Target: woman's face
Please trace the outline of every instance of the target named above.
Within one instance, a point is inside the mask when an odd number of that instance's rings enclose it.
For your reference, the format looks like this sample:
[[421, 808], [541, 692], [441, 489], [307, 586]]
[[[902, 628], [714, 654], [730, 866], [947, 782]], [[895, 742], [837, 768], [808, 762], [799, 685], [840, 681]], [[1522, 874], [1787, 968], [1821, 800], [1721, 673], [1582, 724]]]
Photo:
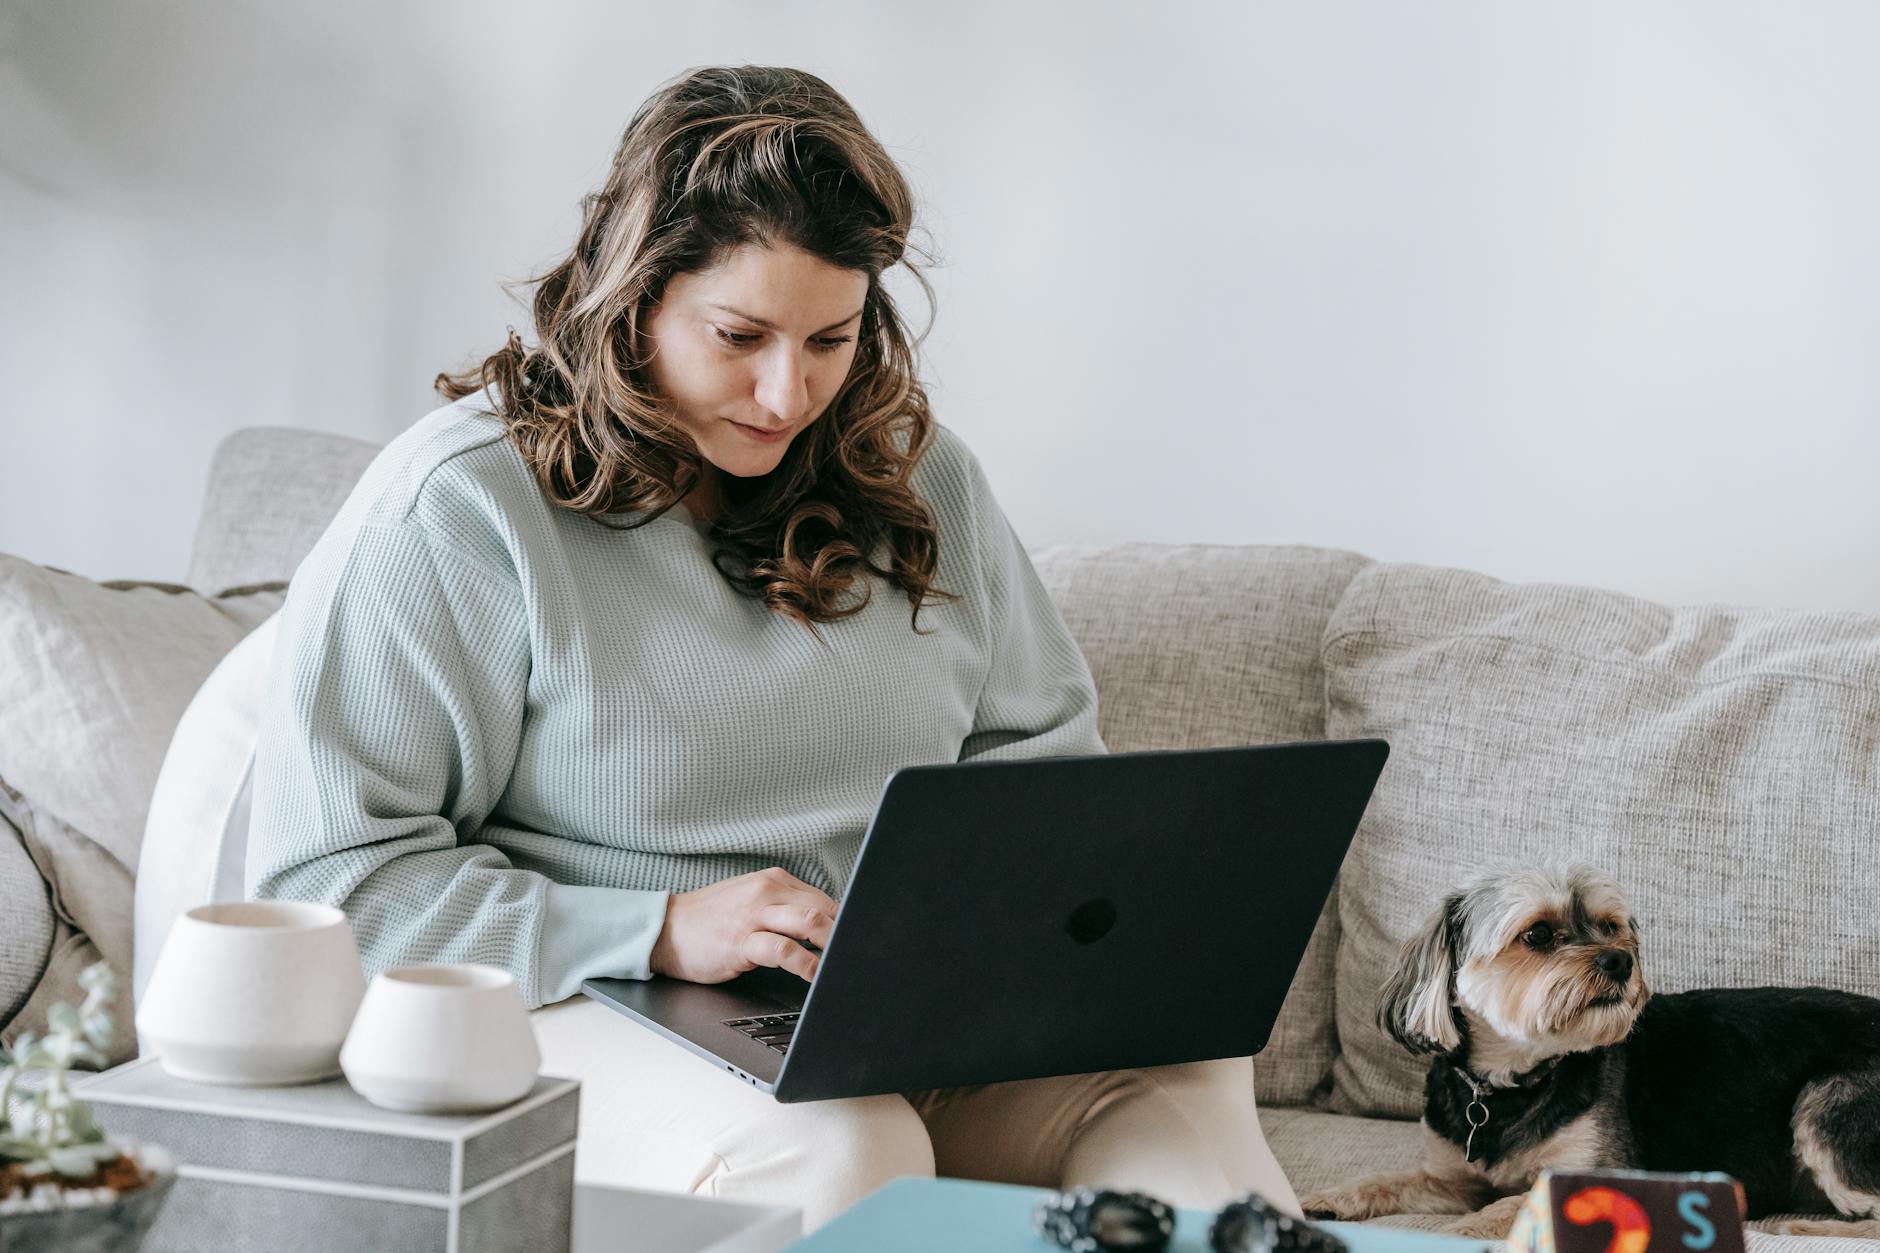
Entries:
[[[674, 276], [645, 326], [651, 346], [650, 374], [653, 386], [676, 405], [678, 417], [713, 467], [739, 477], [762, 476], [775, 468], [794, 439], [823, 412], [848, 376], [869, 280], [864, 271], [839, 268], [792, 246], [773, 249], [746, 245], [711, 270]], [[709, 516], [717, 506], [716, 484], [710, 474], [686, 504]]]

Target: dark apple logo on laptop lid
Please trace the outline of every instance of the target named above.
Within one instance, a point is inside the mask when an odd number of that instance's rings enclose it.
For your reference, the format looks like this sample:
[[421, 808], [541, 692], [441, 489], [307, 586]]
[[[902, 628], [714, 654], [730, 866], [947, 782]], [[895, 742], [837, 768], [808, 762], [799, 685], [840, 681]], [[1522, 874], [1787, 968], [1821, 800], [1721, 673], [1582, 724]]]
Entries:
[[1071, 913], [1065, 925], [1065, 930], [1073, 939], [1082, 944], [1090, 944], [1099, 940], [1111, 930], [1117, 918], [1116, 906], [1107, 898], [1096, 898], [1081, 905]]

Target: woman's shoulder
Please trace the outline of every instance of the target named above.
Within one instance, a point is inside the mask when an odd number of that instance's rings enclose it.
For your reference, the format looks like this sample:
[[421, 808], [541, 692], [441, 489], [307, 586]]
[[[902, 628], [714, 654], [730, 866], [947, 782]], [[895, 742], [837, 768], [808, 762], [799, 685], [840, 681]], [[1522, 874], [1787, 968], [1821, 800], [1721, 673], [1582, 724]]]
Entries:
[[486, 392], [477, 392], [432, 410], [390, 441], [374, 461], [385, 463], [378, 503], [381, 513], [405, 519], [422, 509], [432, 498], [491, 492], [500, 497], [523, 487], [534, 488], [534, 480], [509, 436], [505, 422], [490, 404]]
[[524, 520], [543, 511], [545, 497], [484, 390], [431, 410], [388, 442], [371, 461], [333, 525], [334, 531], [357, 525], [392, 527], [420, 533], [429, 540], [505, 566]]
[[929, 440], [921, 459], [920, 465], [931, 463], [937, 466], [955, 466], [974, 459], [974, 455], [963, 437], [949, 425], [936, 418], [930, 420]]
[[976, 515], [987, 489], [983, 467], [966, 441], [954, 430], [936, 419], [932, 423], [930, 438], [909, 478], [917, 494], [933, 508], [943, 529], [951, 522], [956, 525], [969, 523]]

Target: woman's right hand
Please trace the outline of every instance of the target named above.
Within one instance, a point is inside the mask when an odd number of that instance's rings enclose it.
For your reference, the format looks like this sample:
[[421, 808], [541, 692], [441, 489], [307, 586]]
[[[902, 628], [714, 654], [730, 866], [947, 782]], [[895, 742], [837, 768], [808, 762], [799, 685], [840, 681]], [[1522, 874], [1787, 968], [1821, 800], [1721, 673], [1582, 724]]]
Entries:
[[776, 866], [718, 881], [696, 891], [671, 893], [663, 926], [650, 954], [650, 969], [656, 974], [707, 984], [723, 982], [759, 966], [778, 967], [812, 981], [821, 959], [798, 941], [825, 948], [838, 911], [834, 899]]

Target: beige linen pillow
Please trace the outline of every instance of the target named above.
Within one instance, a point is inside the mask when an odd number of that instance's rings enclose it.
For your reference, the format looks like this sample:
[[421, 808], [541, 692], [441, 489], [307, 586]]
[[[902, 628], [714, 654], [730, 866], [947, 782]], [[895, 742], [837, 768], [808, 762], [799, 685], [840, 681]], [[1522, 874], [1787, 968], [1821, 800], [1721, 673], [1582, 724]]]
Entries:
[[0, 1029], [5, 1025], [24, 1004], [43, 974], [55, 936], [54, 921], [46, 886], [17, 829], [0, 818]]
[[1375, 1027], [1376, 998], [1401, 943], [1452, 885], [1489, 866], [1586, 859], [1619, 877], [1642, 925], [1642, 969], [1654, 990], [1811, 983], [1880, 994], [1880, 929], [1874, 902], [1880, 857], [1880, 616], [1711, 606], [1675, 608], [1588, 587], [1510, 584], [1470, 572], [1391, 563], [1359, 573], [1331, 617], [1324, 644], [1330, 737], [1383, 736], [1393, 750], [1340, 878], [1334, 1111], [1416, 1117], [1428, 1059], [1414, 1059]]
[[98, 581], [0, 553], [0, 816], [14, 825], [48, 886], [58, 929], [45, 974], [20, 1011], [0, 1031], [0, 1043], [28, 1030], [43, 1032], [51, 1003], [83, 999], [75, 980], [79, 968], [102, 956], [120, 978], [118, 1060], [133, 1055], [131, 1019], [133, 877], [152, 789], [175, 726], [195, 692], [223, 654], [282, 604], [285, 583], [259, 585], [208, 596], [174, 583]]

